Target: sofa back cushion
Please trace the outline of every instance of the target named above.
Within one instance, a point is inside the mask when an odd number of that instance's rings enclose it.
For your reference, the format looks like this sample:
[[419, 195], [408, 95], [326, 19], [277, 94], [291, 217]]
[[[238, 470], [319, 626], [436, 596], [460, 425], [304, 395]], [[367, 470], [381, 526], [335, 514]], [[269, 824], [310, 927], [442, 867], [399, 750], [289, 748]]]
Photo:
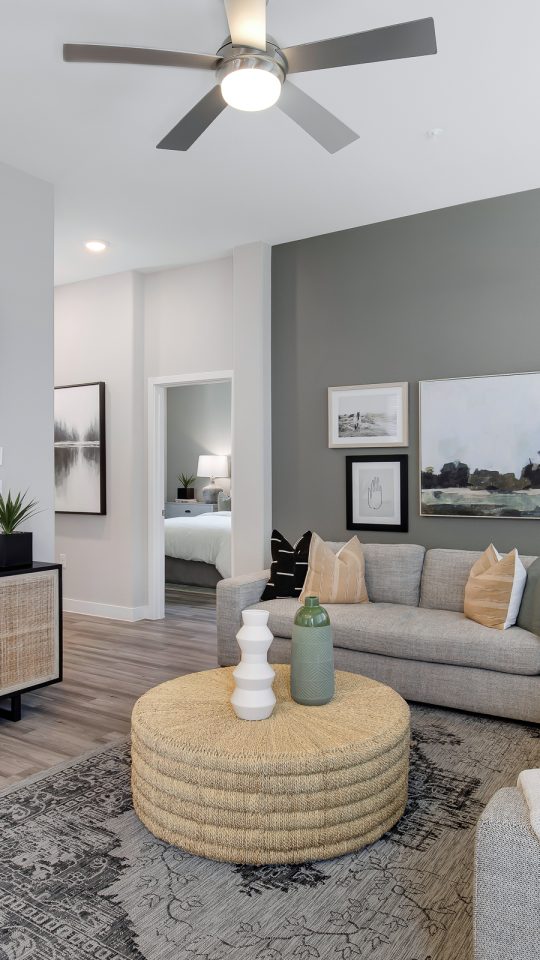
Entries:
[[[369, 600], [377, 603], [381, 602], [419, 606], [420, 587], [425, 551], [423, 546], [412, 544], [392, 544], [362, 543], [365, 560], [365, 577]], [[336, 552], [342, 547], [343, 543], [328, 542], [328, 545]]]
[[[420, 606], [426, 608], [463, 612], [465, 589], [472, 566], [482, 556], [482, 552], [462, 550], [443, 549], [435, 548], [427, 551], [425, 557], [421, 583]], [[531, 565], [535, 557], [519, 557], [526, 568]]]

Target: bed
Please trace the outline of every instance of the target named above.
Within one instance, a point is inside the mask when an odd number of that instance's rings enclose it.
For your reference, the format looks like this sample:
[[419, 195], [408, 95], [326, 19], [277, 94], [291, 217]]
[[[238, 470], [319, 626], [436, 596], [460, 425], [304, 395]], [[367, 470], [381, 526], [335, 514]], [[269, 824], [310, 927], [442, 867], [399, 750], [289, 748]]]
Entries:
[[231, 576], [231, 513], [226, 510], [189, 517], [165, 518], [165, 578], [167, 582], [189, 585], [212, 587], [220, 580]]

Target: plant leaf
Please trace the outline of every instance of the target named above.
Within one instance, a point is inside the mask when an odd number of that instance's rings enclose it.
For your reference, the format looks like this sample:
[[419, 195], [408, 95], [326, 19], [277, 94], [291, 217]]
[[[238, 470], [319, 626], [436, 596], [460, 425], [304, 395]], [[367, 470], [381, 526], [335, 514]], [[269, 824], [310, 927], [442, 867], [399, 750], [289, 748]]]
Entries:
[[29, 491], [19, 492], [14, 498], [9, 490], [6, 499], [0, 493], [0, 530], [5, 534], [13, 534], [20, 525], [41, 511], [36, 509], [38, 501], [34, 499], [25, 503]]

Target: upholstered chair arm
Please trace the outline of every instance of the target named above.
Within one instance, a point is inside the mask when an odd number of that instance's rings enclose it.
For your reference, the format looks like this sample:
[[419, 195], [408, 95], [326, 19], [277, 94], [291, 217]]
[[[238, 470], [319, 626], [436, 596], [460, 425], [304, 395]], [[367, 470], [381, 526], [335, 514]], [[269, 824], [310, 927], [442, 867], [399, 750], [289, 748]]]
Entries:
[[494, 795], [481, 816], [477, 828], [475, 862], [475, 960], [530, 960], [540, 954], [540, 841], [531, 828], [528, 807], [521, 791], [516, 788], [503, 788]]
[[236, 635], [242, 623], [241, 615], [243, 610], [260, 601], [261, 596], [269, 577], [269, 569], [220, 581], [217, 586], [217, 625], [218, 647], [218, 661], [221, 666], [235, 664], [239, 661], [240, 653], [236, 640]]

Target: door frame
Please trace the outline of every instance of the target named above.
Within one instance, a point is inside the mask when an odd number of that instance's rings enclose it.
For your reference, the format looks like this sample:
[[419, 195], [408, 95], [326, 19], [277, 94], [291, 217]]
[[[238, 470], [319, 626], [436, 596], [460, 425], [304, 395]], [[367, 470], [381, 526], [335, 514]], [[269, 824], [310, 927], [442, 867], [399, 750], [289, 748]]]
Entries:
[[[149, 619], [163, 619], [165, 615], [165, 552], [163, 514], [164, 504], [166, 428], [166, 392], [168, 388], [186, 384], [194, 385], [208, 383], [230, 382], [234, 392], [233, 375], [232, 369], [199, 373], [173, 375], [148, 379], [148, 615]], [[231, 408], [231, 436], [233, 428], [232, 410], [234, 401], [233, 397]], [[235, 467], [231, 463], [231, 476]], [[231, 530], [231, 554], [233, 532]]]

